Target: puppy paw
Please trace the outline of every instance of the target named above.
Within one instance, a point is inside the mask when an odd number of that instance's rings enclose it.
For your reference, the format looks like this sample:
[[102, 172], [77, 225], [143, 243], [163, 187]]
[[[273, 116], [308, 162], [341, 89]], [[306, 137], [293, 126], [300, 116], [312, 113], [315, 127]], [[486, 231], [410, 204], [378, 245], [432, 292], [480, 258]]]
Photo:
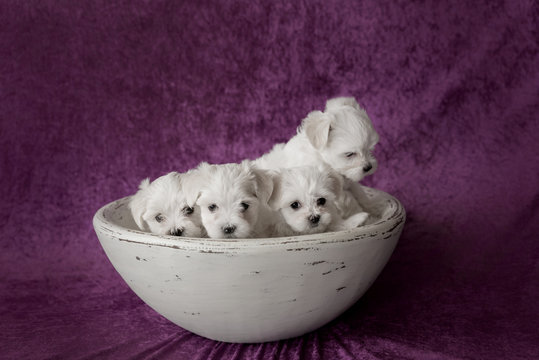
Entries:
[[369, 216], [369, 214], [365, 212], [361, 212], [352, 216], [345, 220], [344, 221], [345, 228], [350, 229], [358, 227], [364, 225], [367, 220]]
[[356, 228], [365, 224], [369, 217], [369, 214], [365, 212], [360, 212], [353, 215], [346, 219], [341, 219], [332, 226], [330, 227], [330, 231], [338, 231], [347, 230], [351, 229]]

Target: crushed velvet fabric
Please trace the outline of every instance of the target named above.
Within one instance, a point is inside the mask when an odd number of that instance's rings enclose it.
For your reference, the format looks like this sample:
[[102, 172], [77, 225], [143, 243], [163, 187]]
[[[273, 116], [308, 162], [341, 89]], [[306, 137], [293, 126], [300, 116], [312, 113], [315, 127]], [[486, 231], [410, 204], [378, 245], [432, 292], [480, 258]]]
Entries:
[[[539, 10], [537, 2], [484, 0], [469, 2], [429, 1], [136, 1], [7, 1], [0, 3], [0, 357], [7, 359], [122, 359], [387, 359], [399, 358], [420, 359], [539, 359], [539, 65], [538, 44]], [[326, 99], [341, 95], [355, 96], [367, 110], [382, 139], [375, 150], [381, 167], [363, 183], [389, 192], [402, 201], [409, 218], [395, 252], [377, 281], [358, 303], [330, 324], [302, 337], [272, 343], [240, 345], [215, 342], [190, 333], [164, 319], [135, 296], [109, 263], [92, 228], [92, 216], [102, 205], [135, 192], [140, 180], [174, 170], [184, 171], [203, 161], [221, 163], [256, 157], [293, 135], [302, 118], [311, 110], [323, 108]]]

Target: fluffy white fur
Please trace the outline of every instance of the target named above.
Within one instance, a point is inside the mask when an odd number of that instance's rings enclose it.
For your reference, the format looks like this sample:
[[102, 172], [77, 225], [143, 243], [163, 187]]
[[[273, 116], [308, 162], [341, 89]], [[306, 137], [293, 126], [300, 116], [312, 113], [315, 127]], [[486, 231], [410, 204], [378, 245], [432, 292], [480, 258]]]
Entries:
[[187, 195], [183, 188], [182, 183], [191, 175], [172, 172], [157, 179], [150, 183], [149, 179], [143, 180], [140, 185], [139, 190], [130, 200], [129, 205], [133, 217], [136, 223], [141, 230], [150, 232], [161, 235], [170, 235], [192, 237], [203, 237], [204, 233], [200, 217], [200, 209], [195, 206], [189, 206], [187, 203]]
[[[324, 164], [332, 168], [347, 179], [344, 185], [345, 191], [349, 192], [346, 196], [355, 199], [364, 208], [368, 208], [368, 201], [361, 187], [357, 182], [376, 171], [377, 167], [377, 162], [372, 153], [379, 138], [365, 110], [360, 107], [354, 98], [348, 97], [341, 97], [328, 100], [324, 112], [318, 111], [313, 111], [304, 119], [295, 136], [285, 144], [277, 144], [271, 151], [254, 161], [259, 168], [275, 170], [300, 166], [316, 166]], [[345, 214], [353, 212], [358, 208], [353, 202], [349, 204], [355, 209], [344, 209]]]
[[209, 237], [214, 238], [248, 238], [272, 236], [273, 232], [273, 215], [268, 205], [268, 200], [273, 190], [273, 180], [265, 171], [255, 168], [249, 161], [245, 161], [240, 164], [211, 165], [203, 162], [194, 172], [195, 176], [191, 178], [187, 187], [190, 195], [189, 204], [198, 204], [201, 209], [201, 219]]
[[296, 135], [285, 144], [277, 144], [271, 151], [254, 162], [260, 168], [277, 170], [283, 168], [302, 166], [317, 166], [321, 164], [326, 164], [345, 177], [355, 182], [362, 180], [366, 176], [374, 173], [377, 167], [377, 162], [372, 152], [379, 139], [379, 137], [366, 113], [353, 98], [342, 97], [328, 100], [325, 111], [313, 111], [304, 119]]
[[312, 166], [307, 167], [296, 167], [284, 169], [280, 169], [274, 178], [274, 189], [269, 204], [272, 209], [278, 212], [279, 218], [276, 227], [277, 236], [285, 236], [320, 233], [327, 231], [335, 231], [349, 229], [362, 225], [369, 215], [364, 212], [357, 213], [345, 220], [341, 216], [337, 204], [342, 195], [343, 187], [342, 177], [327, 167], [320, 168]]

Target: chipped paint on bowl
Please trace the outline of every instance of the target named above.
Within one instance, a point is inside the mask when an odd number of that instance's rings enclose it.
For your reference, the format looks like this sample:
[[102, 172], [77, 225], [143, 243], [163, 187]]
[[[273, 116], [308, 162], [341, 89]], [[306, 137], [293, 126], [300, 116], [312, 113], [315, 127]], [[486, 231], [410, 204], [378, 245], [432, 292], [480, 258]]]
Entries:
[[246, 343], [273, 341], [298, 336], [314, 330], [333, 320], [356, 302], [372, 284], [387, 262], [397, 243], [405, 222], [405, 210], [397, 199], [379, 190], [365, 188], [367, 194], [381, 211], [381, 219], [372, 224], [346, 231], [290, 237], [224, 240], [162, 236], [138, 231], [127, 206], [129, 197], [118, 200], [103, 207], [95, 214], [93, 222], [96, 233], [111, 263], [130, 287], [143, 301], [172, 322], [196, 334], [219, 341]]

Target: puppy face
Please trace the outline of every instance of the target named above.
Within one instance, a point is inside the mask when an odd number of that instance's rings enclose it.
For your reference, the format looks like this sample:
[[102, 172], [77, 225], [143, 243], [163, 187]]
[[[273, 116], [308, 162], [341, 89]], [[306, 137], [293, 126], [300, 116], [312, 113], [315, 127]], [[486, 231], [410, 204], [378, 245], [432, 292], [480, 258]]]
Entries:
[[372, 153], [379, 139], [370, 119], [364, 110], [360, 108], [353, 98], [337, 98], [328, 101], [325, 112], [315, 111], [309, 114], [303, 123], [302, 128], [311, 143], [317, 150], [327, 164], [340, 174], [356, 182], [375, 172], [378, 164]]
[[342, 191], [342, 178], [328, 169], [321, 171], [315, 167], [300, 167], [296, 168], [282, 169], [276, 178], [274, 191], [270, 200], [270, 207], [280, 212], [285, 222], [296, 232], [302, 234], [308, 234], [324, 232], [336, 217], [335, 201]]
[[132, 198], [129, 204], [133, 216], [135, 221], [141, 230], [145, 230], [160, 235], [168, 235], [192, 237], [201, 237], [203, 233], [200, 217], [200, 209], [194, 206], [188, 206], [185, 193], [182, 189], [182, 180], [186, 175], [172, 172], [157, 179], [151, 183], [148, 179], [143, 180], [138, 191]]
[[273, 187], [272, 182], [261, 174], [246, 161], [240, 164], [210, 165], [206, 163], [201, 164], [195, 172], [199, 173], [192, 183], [198, 190], [193, 189], [192, 194], [196, 194], [196, 202], [201, 210], [201, 219], [209, 237], [214, 238], [246, 238], [255, 236], [256, 226], [259, 220], [260, 206], [266, 206]]

